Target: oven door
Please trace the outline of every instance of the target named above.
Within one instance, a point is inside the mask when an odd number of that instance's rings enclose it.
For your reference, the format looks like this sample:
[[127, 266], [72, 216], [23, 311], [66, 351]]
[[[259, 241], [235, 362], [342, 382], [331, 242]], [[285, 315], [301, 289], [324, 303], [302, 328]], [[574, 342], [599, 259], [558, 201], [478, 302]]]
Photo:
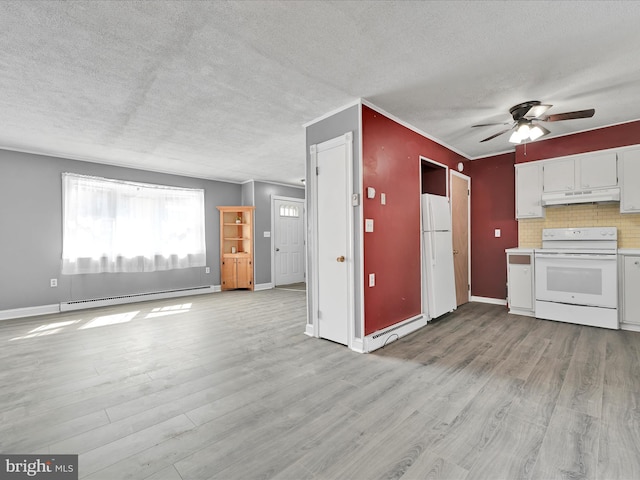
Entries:
[[536, 300], [570, 304], [611, 308], [617, 308], [617, 256], [612, 254], [560, 253], [550, 253], [542, 251], [535, 251], [535, 274]]

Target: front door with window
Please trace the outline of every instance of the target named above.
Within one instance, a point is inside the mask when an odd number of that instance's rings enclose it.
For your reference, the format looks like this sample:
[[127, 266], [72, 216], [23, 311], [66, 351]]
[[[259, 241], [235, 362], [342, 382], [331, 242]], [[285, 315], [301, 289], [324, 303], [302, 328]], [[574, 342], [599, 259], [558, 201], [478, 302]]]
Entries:
[[275, 226], [274, 230], [275, 270], [275, 286], [305, 282], [304, 241], [304, 200], [284, 199], [275, 199], [274, 204], [274, 212]]

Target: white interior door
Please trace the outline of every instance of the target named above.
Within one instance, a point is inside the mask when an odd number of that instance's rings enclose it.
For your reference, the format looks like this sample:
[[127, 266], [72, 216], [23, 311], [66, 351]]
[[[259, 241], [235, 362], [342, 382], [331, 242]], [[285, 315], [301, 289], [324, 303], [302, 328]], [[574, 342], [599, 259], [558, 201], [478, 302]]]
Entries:
[[290, 199], [274, 199], [274, 232], [275, 286], [305, 282], [304, 241], [304, 200]]
[[350, 195], [352, 146], [351, 133], [317, 146], [316, 180], [317, 190], [317, 268], [318, 272], [317, 283], [317, 306], [318, 336], [349, 346], [350, 325], [353, 320], [351, 301], [352, 289], [350, 280], [353, 267], [351, 232], [351, 202]]

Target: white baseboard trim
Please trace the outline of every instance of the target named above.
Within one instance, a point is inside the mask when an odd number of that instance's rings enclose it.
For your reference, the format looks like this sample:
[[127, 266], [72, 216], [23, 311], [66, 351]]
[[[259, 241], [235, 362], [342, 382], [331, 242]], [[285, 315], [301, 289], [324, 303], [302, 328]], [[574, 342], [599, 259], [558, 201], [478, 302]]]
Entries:
[[470, 301], [475, 302], [486, 303], [506, 306], [507, 304], [507, 300], [505, 299], [499, 299], [487, 297], [474, 296], [470, 296]]
[[427, 325], [427, 319], [425, 315], [421, 314], [381, 330], [373, 333], [364, 337], [363, 348], [363, 353], [368, 353], [393, 342]]
[[59, 304], [54, 304], [52, 305], [46, 305], [34, 307], [28, 307], [13, 309], [4, 310], [0, 311], [0, 321], [5, 320], [28, 317], [42, 315], [51, 314], [60, 312], [60, 308]]
[[640, 332], [640, 325], [627, 323], [620, 323], [620, 329], [623, 330], [629, 331]]
[[363, 339], [354, 339], [351, 346], [351, 350], [352, 350], [358, 353], [366, 353], [365, 349], [364, 348], [364, 343]]
[[312, 324], [306, 324], [305, 330], [304, 334], [309, 336], [311, 337], [315, 337], [314, 333], [314, 329]]
[[517, 308], [510, 308], [508, 312], [510, 314], [514, 314], [524, 316], [535, 317], [535, 313], [529, 310], [521, 310]]
[[274, 283], [272, 282], [269, 283], [257, 284], [254, 285], [254, 291], [256, 291], [272, 289], [274, 288]]

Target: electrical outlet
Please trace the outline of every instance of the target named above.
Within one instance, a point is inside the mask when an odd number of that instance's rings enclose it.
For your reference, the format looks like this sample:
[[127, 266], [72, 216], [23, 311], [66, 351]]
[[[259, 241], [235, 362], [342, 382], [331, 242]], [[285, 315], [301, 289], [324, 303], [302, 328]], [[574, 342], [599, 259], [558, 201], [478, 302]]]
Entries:
[[375, 275], [376, 274], [372, 273], [370, 274], [369, 275], [369, 287], [374, 287], [375, 285]]
[[374, 230], [374, 220], [372, 219], [365, 219], [365, 232], [373, 232]]
[[51, 279], [50, 280], [50, 287], [56, 287], [58, 286], [58, 282], [57, 278], [53, 278]]
[[210, 267], [205, 267], [205, 274], [210, 274]]
[[495, 238], [497, 238], [501, 237], [501, 231], [500, 229], [496, 229], [495, 228], [494, 233]]

